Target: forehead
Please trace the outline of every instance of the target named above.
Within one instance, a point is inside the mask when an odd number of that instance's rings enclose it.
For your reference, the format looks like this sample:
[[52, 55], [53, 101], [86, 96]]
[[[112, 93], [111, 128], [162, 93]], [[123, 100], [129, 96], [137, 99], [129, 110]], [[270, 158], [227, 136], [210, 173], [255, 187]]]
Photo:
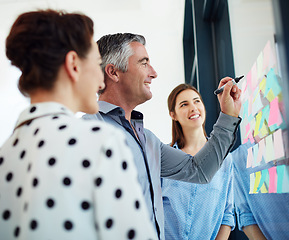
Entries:
[[148, 58], [148, 54], [144, 45], [138, 42], [134, 42], [130, 43], [130, 46], [133, 51], [133, 55], [129, 58], [141, 59], [144, 58]]
[[186, 100], [188, 101], [196, 98], [200, 99], [200, 98], [199, 94], [195, 91], [191, 89], [186, 89], [179, 93], [176, 99], [176, 102], [178, 102]]

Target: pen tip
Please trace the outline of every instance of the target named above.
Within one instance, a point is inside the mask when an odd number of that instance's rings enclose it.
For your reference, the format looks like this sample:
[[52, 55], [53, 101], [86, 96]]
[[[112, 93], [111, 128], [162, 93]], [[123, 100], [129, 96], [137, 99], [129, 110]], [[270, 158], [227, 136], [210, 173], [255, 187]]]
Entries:
[[241, 76], [236, 78], [235, 81], [237, 83], [245, 76], [243, 75]]

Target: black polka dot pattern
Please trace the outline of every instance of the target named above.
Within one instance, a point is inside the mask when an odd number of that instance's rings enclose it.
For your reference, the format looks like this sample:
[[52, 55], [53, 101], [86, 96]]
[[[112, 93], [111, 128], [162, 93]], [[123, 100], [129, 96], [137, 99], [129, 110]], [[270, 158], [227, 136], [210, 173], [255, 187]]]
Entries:
[[122, 133], [109, 125], [94, 121], [86, 121], [76, 118], [72, 112], [57, 103], [42, 103], [33, 105], [24, 111], [17, 123], [20, 127], [15, 130], [9, 140], [0, 149], [0, 239], [43, 239], [44, 233], [46, 239], [95, 239], [97, 235], [102, 239], [137, 239], [140, 235], [145, 239], [157, 239], [153, 225], [148, 215], [147, 209], [141, 206], [145, 204], [140, 186], [137, 180], [137, 173], [131, 152]]

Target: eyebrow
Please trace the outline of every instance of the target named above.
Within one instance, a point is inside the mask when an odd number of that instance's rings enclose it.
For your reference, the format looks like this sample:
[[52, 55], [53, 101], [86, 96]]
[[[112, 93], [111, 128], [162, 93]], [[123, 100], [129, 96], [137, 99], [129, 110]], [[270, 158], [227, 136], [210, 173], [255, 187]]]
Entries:
[[137, 61], [140, 62], [147, 61], [148, 63], [149, 59], [148, 57], [144, 57], [141, 59]]
[[[186, 100], [183, 101], [178, 104], [180, 105], [184, 103], [189, 102]], [[193, 98], [193, 100], [201, 99], [199, 98], [201, 97], [197, 97]]]

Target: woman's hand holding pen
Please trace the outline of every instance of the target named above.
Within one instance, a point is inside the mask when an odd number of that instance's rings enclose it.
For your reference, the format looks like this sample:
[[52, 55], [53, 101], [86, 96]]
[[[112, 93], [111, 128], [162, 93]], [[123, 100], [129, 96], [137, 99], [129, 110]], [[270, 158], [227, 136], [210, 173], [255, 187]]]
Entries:
[[226, 114], [231, 116], [238, 117], [240, 112], [241, 106], [241, 101], [240, 97], [241, 95], [241, 91], [238, 87], [238, 86], [233, 84], [232, 79], [233, 78], [228, 77], [224, 77], [220, 82], [218, 88], [220, 88], [224, 85], [224, 89], [223, 92], [222, 92], [217, 95], [220, 105], [221, 111]]

